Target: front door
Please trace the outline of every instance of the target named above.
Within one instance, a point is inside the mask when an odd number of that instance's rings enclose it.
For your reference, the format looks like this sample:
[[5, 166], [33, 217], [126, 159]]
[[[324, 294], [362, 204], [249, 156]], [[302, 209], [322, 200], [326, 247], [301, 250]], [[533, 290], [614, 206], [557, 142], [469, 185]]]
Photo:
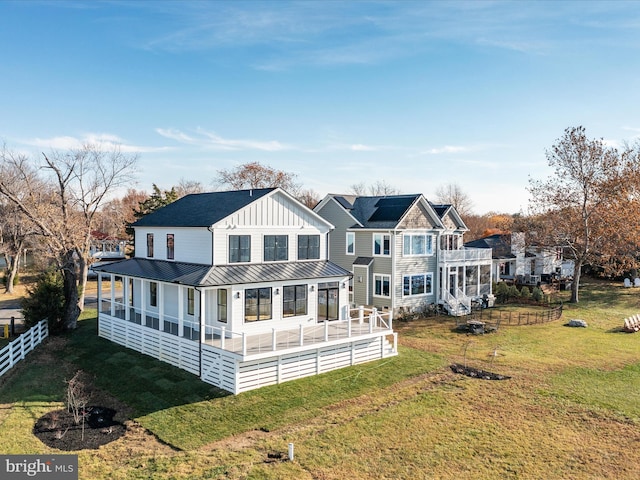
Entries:
[[339, 292], [338, 288], [318, 288], [318, 321], [334, 320], [338, 320], [339, 304], [338, 298]]

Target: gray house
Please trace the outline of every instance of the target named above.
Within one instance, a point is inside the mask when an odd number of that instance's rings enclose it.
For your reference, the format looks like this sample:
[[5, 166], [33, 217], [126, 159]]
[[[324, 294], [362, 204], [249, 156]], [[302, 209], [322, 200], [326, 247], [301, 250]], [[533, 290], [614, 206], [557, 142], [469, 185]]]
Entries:
[[329, 259], [354, 275], [349, 288], [351, 305], [367, 305], [391, 312], [393, 316], [423, 309], [430, 305], [440, 304], [452, 315], [470, 314], [472, 302], [491, 294], [491, 252], [483, 249], [463, 248], [463, 235], [468, 229], [455, 209], [450, 205], [433, 205], [421, 194], [381, 196], [362, 196], [329, 194], [313, 209], [335, 227], [329, 234]]

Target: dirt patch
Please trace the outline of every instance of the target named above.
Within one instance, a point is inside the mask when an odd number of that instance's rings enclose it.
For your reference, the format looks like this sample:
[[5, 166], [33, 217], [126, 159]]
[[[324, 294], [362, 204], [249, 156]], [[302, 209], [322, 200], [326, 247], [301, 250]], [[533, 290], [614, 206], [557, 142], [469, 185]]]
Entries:
[[470, 377], [475, 378], [487, 380], [505, 380], [511, 378], [510, 376], [501, 375], [496, 373], [490, 372], [472, 367], [462, 365], [458, 364], [451, 364], [451, 370], [455, 373], [462, 374]]
[[123, 436], [126, 431], [126, 427], [113, 419], [116, 411], [107, 407], [93, 406], [86, 408], [83, 414], [83, 420], [76, 424], [73, 414], [66, 410], [58, 410], [47, 413], [36, 422], [33, 432], [42, 442], [51, 447], [66, 451], [73, 451], [87, 449], [94, 449], [118, 439]]

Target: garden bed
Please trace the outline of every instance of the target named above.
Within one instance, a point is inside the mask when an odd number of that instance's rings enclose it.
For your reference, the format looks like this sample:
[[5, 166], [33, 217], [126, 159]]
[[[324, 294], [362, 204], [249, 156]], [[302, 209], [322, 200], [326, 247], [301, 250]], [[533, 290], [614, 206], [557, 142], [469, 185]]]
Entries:
[[451, 370], [455, 373], [462, 374], [470, 377], [475, 378], [487, 380], [503, 380], [510, 379], [511, 377], [467, 366], [459, 364], [451, 364]]

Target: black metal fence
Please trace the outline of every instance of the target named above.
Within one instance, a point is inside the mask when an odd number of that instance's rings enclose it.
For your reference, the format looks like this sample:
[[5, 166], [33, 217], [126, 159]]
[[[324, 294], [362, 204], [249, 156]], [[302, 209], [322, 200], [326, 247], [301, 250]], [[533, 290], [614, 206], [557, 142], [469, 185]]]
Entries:
[[562, 316], [563, 308], [563, 304], [543, 311], [521, 312], [498, 310], [492, 308], [488, 308], [475, 311], [472, 314], [473, 320], [478, 320], [488, 324], [507, 325], [527, 325], [551, 322], [558, 319]]

